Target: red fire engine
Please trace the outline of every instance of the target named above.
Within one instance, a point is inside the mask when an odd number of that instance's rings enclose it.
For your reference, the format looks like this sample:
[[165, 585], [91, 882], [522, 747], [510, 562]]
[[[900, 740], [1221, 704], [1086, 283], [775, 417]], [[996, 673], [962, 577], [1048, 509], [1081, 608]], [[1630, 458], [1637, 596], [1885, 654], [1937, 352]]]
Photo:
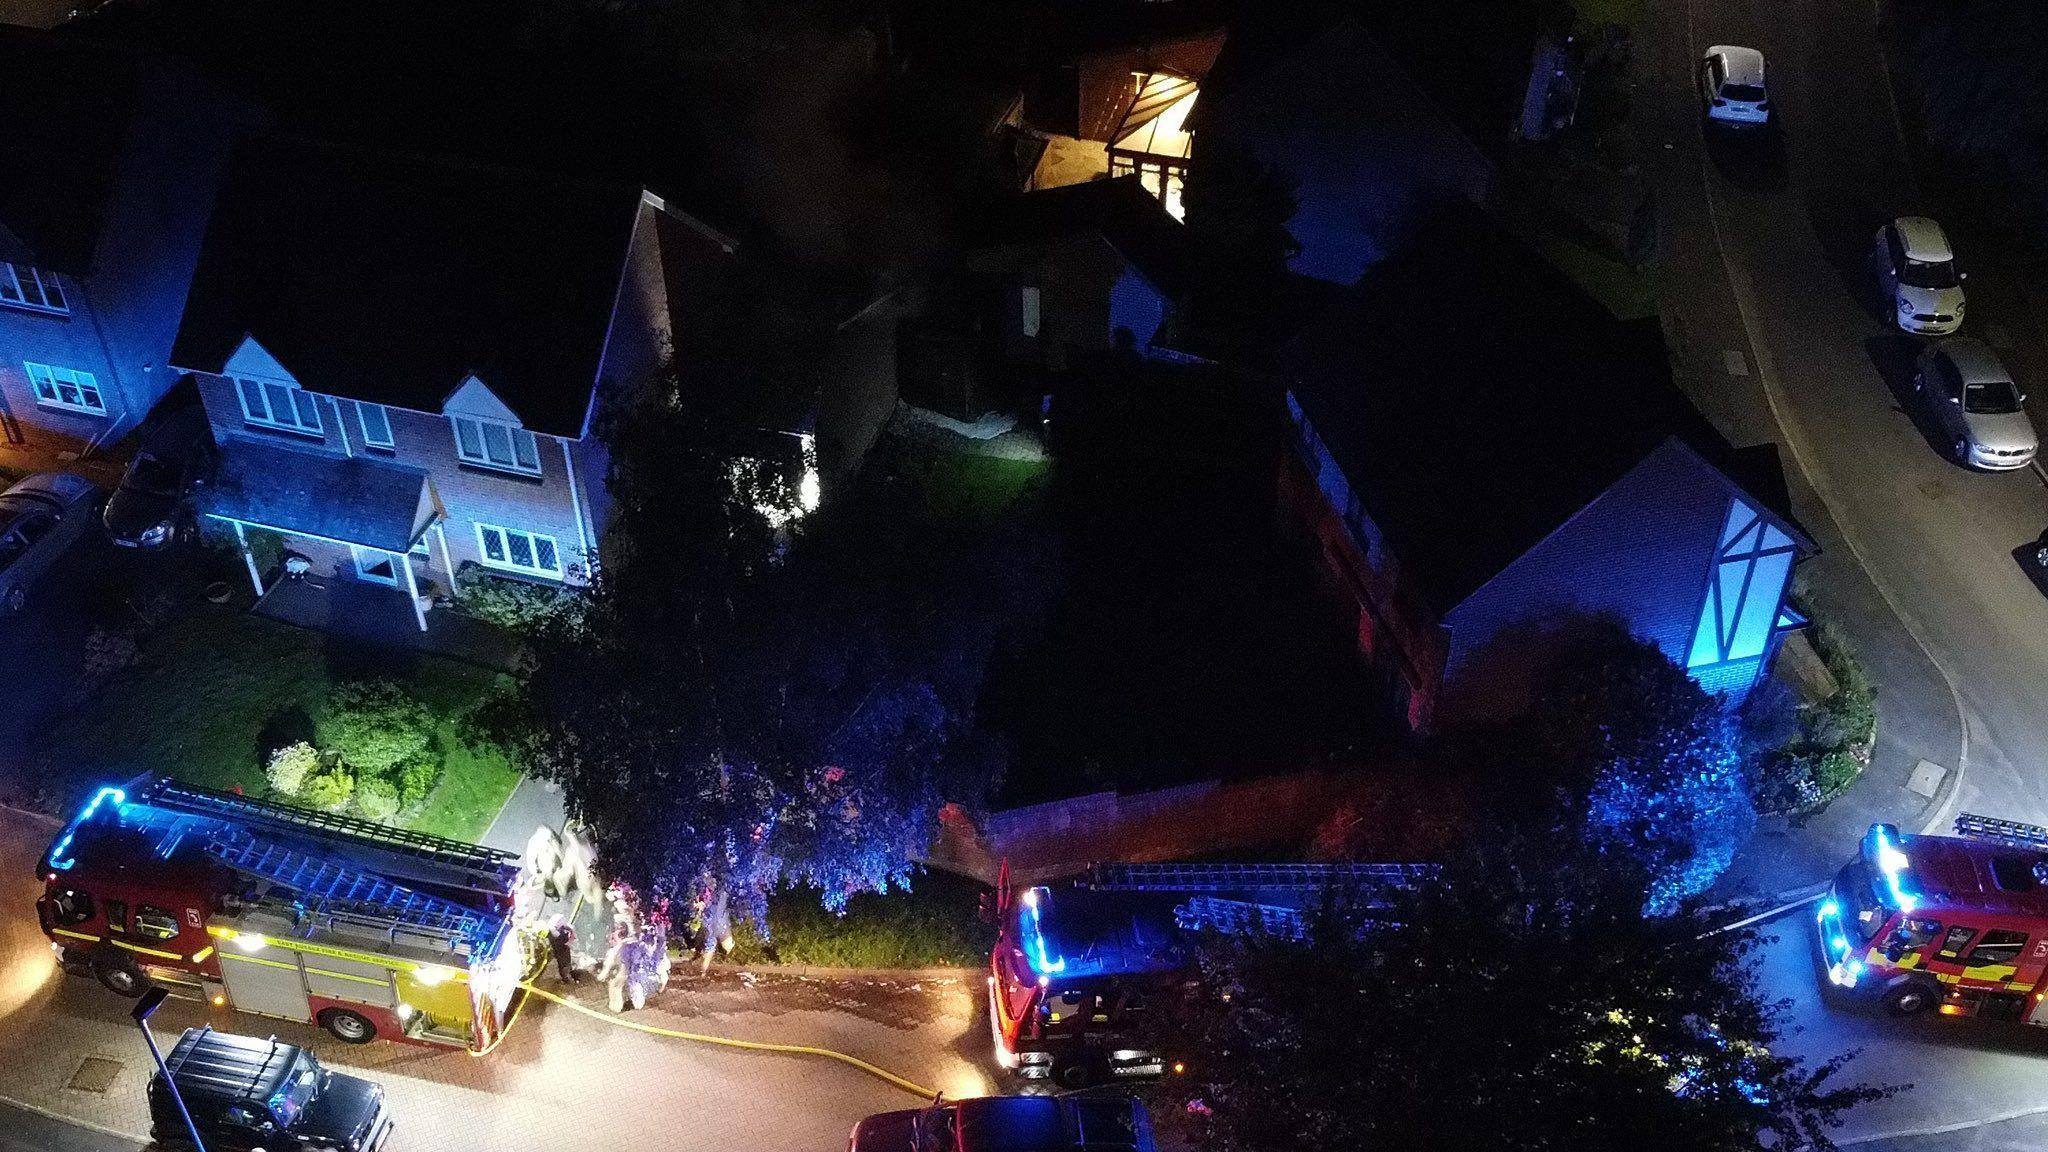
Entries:
[[1943, 1014], [2048, 1023], [2048, 828], [1964, 814], [1956, 818], [1952, 836], [1903, 835], [1890, 824], [1874, 824], [1861, 842], [1858, 858], [1843, 867], [1816, 909], [1817, 947], [1832, 985], [1878, 1001], [1894, 1014], [1909, 1015], [1938, 1007]]
[[514, 924], [515, 898], [535, 893], [513, 853], [144, 776], [123, 786], [100, 788], [56, 837], [39, 866], [38, 918], [68, 972], [94, 975], [111, 990], [133, 998], [155, 981], [242, 1011], [319, 1024], [344, 1041], [360, 1043], [380, 1036], [417, 1043], [487, 1049], [501, 1033], [533, 956]]
[[1324, 892], [1342, 888], [1352, 909], [1378, 906], [1387, 894], [1435, 874], [1434, 866], [1420, 864], [1114, 864], [1098, 865], [1073, 885], [1031, 887], [1012, 893], [1006, 863], [999, 881], [995, 909], [999, 932], [987, 981], [995, 1055], [998, 1065], [1026, 1079], [1049, 1079], [1069, 1089], [1108, 1080], [1161, 1076], [1170, 1066], [1168, 1055], [1145, 1048], [1136, 1036], [1148, 994], [1186, 968], [1186, 934], [1201, 930], [1302, 937]]

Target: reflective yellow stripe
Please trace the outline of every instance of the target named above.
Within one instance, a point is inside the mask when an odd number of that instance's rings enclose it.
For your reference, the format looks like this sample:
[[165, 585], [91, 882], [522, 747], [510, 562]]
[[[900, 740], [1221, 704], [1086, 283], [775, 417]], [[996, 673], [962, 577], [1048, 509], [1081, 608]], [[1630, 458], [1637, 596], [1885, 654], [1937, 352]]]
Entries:
[[232, 953], [222, 953], [222, 959], [249, 963], [281, 969], [297, 971], [298, 964], [274, 961], [246, 955], [240, 955]]
[[1940, 982], [1950, 984], [1957, 984], [1961, 979], [1960, 974], [1940, 973], [1932, 973]]
[[1969, 979], [2002, 982], [2010, 979], [2016, 971], [2016, 966], [2008, 964], [1975, 966], [1964, 970], [1963, 976]]
[[194, 963], [202, 962], [214, 953], [214, 948], [209, 945], [193, 955], [190, 961]]
[[148, 948], [118, 939], [111, 939], [107, 941], [118, 947], [134, 952], [155, 957], [172, 960], [182, 960], [183, 956], [178, 953]]
[[379, 979], [308, 966], [304, 969], [309, 973], [317, 974], [328, 977], [386, 987], [390, 985], [390, 978]]
[[56, 934], [90, 942], [97, 942], [100, 938], [99, 936], [83, 933], [61, 928], [53, 929]]

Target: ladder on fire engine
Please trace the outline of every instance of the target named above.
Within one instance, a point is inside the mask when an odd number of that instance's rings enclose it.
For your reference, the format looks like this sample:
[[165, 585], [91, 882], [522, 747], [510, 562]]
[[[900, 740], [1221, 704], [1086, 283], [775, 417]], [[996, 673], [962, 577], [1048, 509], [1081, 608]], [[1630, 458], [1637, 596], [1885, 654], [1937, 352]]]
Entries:
[[1176, 926], [1189, 931], [1212, 930], [1231, 935], [1262, 935], [1298, 941], [1307, 939], [1310, 925], [1309, 917], [1300, 909], [1198, 894], [1173, 908]]
[[1080, 886], [1102, 891], [1213, 893], [1224, 892], [1278, 892], [1317, 893], [1333, 889], [1409, 888], [1434, 879], [1439, 871], [1436, 865], [1409, 863], [1268, 863], [1246, 864], [1216, 863], [1121, 863], [1095, 865]]
[[2048, 850], [2048, 827], [1994, 818], [1964, 812], [1955, 818], [1953, 828], [1956, 835], [1969, 838], [2006, 844], [2015, 847], [2042, 850]]
[[235, 870], [267, 880], [304, 898], [315, 911], [343, 914], [352, 918], [464, 939], [479, 947], [495, 939], [503, 927], [501, 917], [401, 885], [374, 873], [333, 858], [310, 854], [242, 832], [207, 841], [205, 850]]
[[395, 855], [430, 862], [454, 873], [449, 880], [477, 890], [502, 894], [509, 891], [518, 869], [517, 854], [446, 838], [393, 827], [341, 814], [312, 811], [245, 796], [196, 787], [160, 777], [153, 780], [134, 799], [167, 812], [211, 818], [224, 822], [366, 842]]

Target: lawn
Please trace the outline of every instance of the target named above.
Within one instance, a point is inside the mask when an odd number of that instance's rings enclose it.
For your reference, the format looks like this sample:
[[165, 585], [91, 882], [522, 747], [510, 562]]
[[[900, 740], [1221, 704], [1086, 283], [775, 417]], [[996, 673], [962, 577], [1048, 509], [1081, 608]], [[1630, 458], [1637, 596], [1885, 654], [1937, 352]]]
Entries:
[[740, 963], [776, 963], [825, 967], [908, 968], [951, 966], [971, 968], [986, 964], [994, 939], [994, 929], [977, 918], [979, 897], [985, 889], [975, 881], [932, 870], [916, 877], [913, 889], [884, 895], [862, 894], [851, 898], [844, 918], [824, 910], [816, 889], [803, 888], [780, 891], [769, 899], [770, 941], [744, 928], [737, 932], [733, 960]]
[[926, 513], [938, 522], [983, 521], [1007, 513], [1045, 482], [1051, 467], [1045, 459], [1017, 459], [935, 450], [920, 446], [902, 448], [892, 463], [895, 472], [914, 483], [923, 497]]
[[442, 778], [420, 809], [404, 822], [412, 827], [465, 840], [480, 836], [518, 780], [518, 772], [496, 751], [470, 749], [457, 737], [453, 718], [492, 689], [502, 675], [435, 656], [367, 650], [343, 640], [203, 603], [188, 606], [142, 641], [134, 664], [113, 675], [95, 695], [60, 721], [46, 742], [50, 790], [58, 800], [93, 783], [154, 771], [202, 786], [264, 794], [263, 756], [277, 745], [310, 737], [330, 685], [354, 677], [387, 676], [405, 685], [442, 717], [437, 735], [445, 760]]

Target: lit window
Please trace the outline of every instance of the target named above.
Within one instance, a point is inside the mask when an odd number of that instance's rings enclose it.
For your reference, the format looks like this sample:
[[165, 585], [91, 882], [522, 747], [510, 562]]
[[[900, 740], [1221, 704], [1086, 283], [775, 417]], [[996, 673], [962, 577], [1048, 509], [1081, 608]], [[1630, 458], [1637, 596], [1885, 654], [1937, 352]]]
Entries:
[[454, 428], [459, 459], [466, 463], [507, 471], [539, 476], [541, 469], [536, 439], [533, 433], [512, 425], [464, 416], [449, 416]]
[[37, 402], [41, 406], [95, 415], [105, 415], [106, 407], [95, 378], [91, 373], [30, 362], [24, 366]]
[[394, 442], [387, 412], [384, 406], [365, 402], [357, 402], [356, 406], [365, 444], [374, 448], [393, 449]]
[[1758, 661], [1767, 653], [1793, 565], [1797, 558], [1795, 544], [1787, 535], [1744, 502], [1733, 499], [1727, 512], [1686, 666], [1694, 671], [1741, 661]]
[[485, 566], [532, 575], [560, 578], [563, 572], [557, 541], [553, 537], [478, 523], [476, 527], [482, 561]]
[[68, 303], [56, 275], [25, 264], [0, 262], [0, 303], [16, 307], [56, 313], [69, 313]]
[[323, 426], [317, 397], [290, 384], [236, 377], [237, 390], [246, 421], [251, 424], [319, 437], [323, 435]]
[[1021, 326], [1023, 335], [1027, 337], [1038, 337], [1041, 327], [1041, 290], [1036, 286], [1022, 286], [1021, 291]]

